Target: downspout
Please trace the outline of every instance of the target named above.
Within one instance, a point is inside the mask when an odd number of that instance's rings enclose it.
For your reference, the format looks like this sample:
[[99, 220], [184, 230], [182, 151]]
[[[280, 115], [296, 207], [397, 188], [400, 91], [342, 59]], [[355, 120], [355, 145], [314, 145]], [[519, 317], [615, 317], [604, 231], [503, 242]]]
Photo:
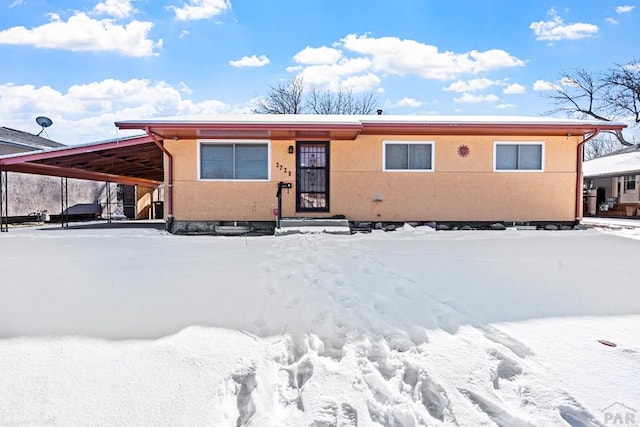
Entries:
[[577, 149], [577, 165], [576, 172], [577, 170], [576, 185], [576, 193], [575, 216], [575, 221], [578, 225], [581, 218], [580, 212], [582, 204], [583, 194], [583, 186], [582, 167], [584, 152], [584, 144], [594, 138], [602, 131], [598, 128], [596, 128], [593, 133], [586, 138], [578, 144]]
[[167, 187], [165, 193], [167, 208], [167, 216], [166, 229], [170, 232], [174, 217], [173, 216], [173, 179], [172, 156], [155, 134], [151, 131], [150, 127], [146, 127], [145, 131], [158, 147], [167, 157], [167, 166], [168, 170], [166, 179], [167, 183]]

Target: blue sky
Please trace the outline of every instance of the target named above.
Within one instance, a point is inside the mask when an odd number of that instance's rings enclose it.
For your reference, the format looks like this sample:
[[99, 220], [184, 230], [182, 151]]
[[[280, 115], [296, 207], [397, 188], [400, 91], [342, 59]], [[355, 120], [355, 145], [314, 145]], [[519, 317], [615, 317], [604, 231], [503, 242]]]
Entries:
[[640, 58], [637, 45], [640, 27], [638, 0], [523, 0], [269, 0], [5, 0], [0, 7], [0, 58], [5, 62], [0, 72], [0, 125], [38, 133], [40, 129], [33, 119], [41, 114], [50, 117], [55, 124], [43, 134], [68, 145], [118, 137], [113, 121], [173, 117], [198, 117], [251, 111], [255, 98], [266, 94], [270, 86], [301, 74], [306, 86], [327, 90], [375, 91], [384, 114], [442, 114], [541, 115], [554, 107], [540, 94], [551, 84], [559, 84], [560, 73], [578, 68], [599, 71]]

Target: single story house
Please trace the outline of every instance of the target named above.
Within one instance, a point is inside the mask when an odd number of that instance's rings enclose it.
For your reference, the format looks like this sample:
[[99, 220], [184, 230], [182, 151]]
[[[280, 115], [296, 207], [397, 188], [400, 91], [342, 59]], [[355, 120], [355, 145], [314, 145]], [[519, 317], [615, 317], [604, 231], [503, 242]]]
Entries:
[[622, 149], [599, 158], [584, 162], [584, 184], [587, 196], [591, 202], [590, 214], [598, 214], [620, 216], [631, 216], [640, 213], [640, 175], [640, 144]]
[[574, 223], [581, 219], [583, 205], [582, 146], [600, 132], [623, 129], [625, 124], [600, 121], [531, 117], [474, 116], [404, 116], [382, 115], [359, 116], [309, 115], [237, 115], [233, 116], [213, 116], [207, 121], [167, 120], [121, 121], [115, 124], [121, 130], [143, 130], [164, 153], [165, 216], [170, 230], [177, 232], [205, 232], [215, 230], [216, 226], [241, 223], [254, 228], [273, 227], [276, 215], [292, 218], [319, 218], [342, 217], [353, 222], [427, 222]]

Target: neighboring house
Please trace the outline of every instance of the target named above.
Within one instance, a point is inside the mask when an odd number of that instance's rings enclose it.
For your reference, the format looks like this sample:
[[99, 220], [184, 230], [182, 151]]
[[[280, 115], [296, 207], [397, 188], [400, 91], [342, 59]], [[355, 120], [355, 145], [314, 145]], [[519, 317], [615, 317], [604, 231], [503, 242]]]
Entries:
[[[115, 123], [119, 129], [137, 129], [145, 131], [165, 153], [165, 215], [172, 231], [213, 230], [215, 226], [243, 222], [255, 227], [273, 226], [275, 213], [288, 217], [325, 217], [343, 216], [354, 222], [402, 222], [406, 221], [538, 223], [573, 223], [582, 217], [582, 144], [602, 131], [623, 129], [624, 124], [606, 122], [532, 117], [391, 116], [243, 115], [239, 116], [215, 116], [207, 121], [125, 121]], [[282, 196], [280, 212], [275, 195], [279, 188]]]
[[[61, 194], [62, 186], [61, 178], [39, 175], [11, 172], [6, 172], [6, 180], [1, 189], [2, 200], [6, 207], [2, 214], [6, 213], [10, 219], [24, 217], [46, 211], [51, 215], [56, 215], [61, 213], [63, 206]], [[70, 215], [87, 217], [96, 216], [103, 216], [107, 214], [106, 192], [106, 183], [74, 179], [68, 179], [65, 188], [67, 193], [66, 206]], [[63, 148], [65, 145], [33, 134], [0, 126], [0, 157], [14, 156], [26, 153], [32, 153]], [[110, 184], [110, 207], [109, 211], [112, 215], [117, 213], [117, 189], [115, 184]]]
[[14, 154], [19, 153], [46, 149], [51, 148], [63, 147], [65, 145], [60, 143], [29, 133], [4, 127], [0, 127], [0, 155]]
[[592, 213], [601, 212], [608, 215], [612, 214], [629, 216], [634, 215], [634, 210], [640, 206], [640, 145], [635, 145], [609, 154], [602, 157], [584, 162], [584, 186], [591, 196], [596, 198], [595, 204], [592, 200]]

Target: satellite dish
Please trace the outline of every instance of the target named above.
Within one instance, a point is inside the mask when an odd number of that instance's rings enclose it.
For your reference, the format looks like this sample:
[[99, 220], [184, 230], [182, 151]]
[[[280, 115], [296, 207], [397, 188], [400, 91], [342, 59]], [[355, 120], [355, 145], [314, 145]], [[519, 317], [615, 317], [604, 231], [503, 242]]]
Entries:
[[47, 117], [44, 116], [40, 116], [35, 119], [38, 125], [42, 127], [41, 131], [36, 135], [39, 136], [45, 129], [46, 128], [50, 127], [53, 123], [51, 119]]

